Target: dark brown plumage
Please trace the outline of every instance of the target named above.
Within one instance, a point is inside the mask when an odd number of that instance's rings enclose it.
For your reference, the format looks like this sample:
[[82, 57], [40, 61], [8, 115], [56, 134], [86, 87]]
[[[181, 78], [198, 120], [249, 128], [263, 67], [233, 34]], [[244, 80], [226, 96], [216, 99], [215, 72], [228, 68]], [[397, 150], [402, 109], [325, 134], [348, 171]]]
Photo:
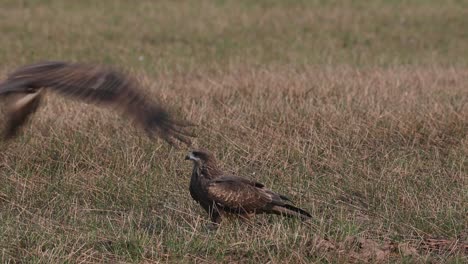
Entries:
[[233, 175], [226, 175], [217, 167], [216, 160], [212, 154], [205, 150], [193, 150], [186, 156], [186, 160], [192, 160], [194, 165], [190, 183], [190, 193], [193, 199], [199, 203], [208, 213], [214, 223], [220, 224], [222, 215], [227, 214], [233, 214], [245, 217], [249, 217], [255, 214], [265, 213], [282, 215], [292, 217], [298, 217], [304, 220], [312, 217], [309, 213], [288, 203], [289, 199], [266, 188], [263, 184]]
[[174, 120], [165, 109], [155, 102], [151, 100], [141, 92], [137, 80], [117, 70], [101, 66], [62, 62], [42, 62], [35, 64], [24, 66], [11, 73], [4, 82], [0, 84], [0, 96], [8, 96], [7, 121], [3, 136], [5, 140], [16, 136], [19, 129], [27, 120], [30, 115], [36, 111], [40, 104], [42, 93], [44, 89], [52, 90], [62, 95], [88, 102], [107, 105], [112, 105], [120, 109], [143, 127], [150, 137], [158, 135], [172, 145], [178, 140], [190, 146], [190, 137], [194, 136], [185, 128], [191, 123]]

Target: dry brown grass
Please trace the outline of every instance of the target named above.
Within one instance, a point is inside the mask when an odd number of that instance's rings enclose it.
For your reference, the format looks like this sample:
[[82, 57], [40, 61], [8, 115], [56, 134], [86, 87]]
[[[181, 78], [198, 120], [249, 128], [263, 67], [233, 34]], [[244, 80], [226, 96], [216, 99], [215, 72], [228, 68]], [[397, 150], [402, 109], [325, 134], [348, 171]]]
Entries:
[[[268, 258], [275, 262], [352, 261], [358, 253], [338, 255], [321, 250], [315, 243], [317, 238], [326, 237], [338, 242], [352, 236], [369, 238], [381, 244], [412, 242], [417, 245], [423, 238], [466, 239], [466, 185], [468, 142], [468, 97], [466, 93], [467, 70], [454, 68], [373, 68], [358, 70], [348, 67], [313, 67], [297, 70], [291, 67], [252, 69], [243, 67], [212, 73], [162, 74], [150, 78], [142, 76], [144, 82], [182, 114], [199, 124], [196, 145], [216, 152], [225, 169], [264, 182], [275, 190], [289, 195], [315, 216], [311, 226], [276, 217], [257, 217], [263, 225], [246, 226], [229, 221], [216, 233], [208, 233], [204, 227], [207, 217], [191, 199], [187, 191], [191, 165], [183, 162], [184, 150], [169, 149], [162, 141], [151, 142], [112, 113], [52, 96], [20, 139], [2, 147], [2, 203], [4, 256], [26, 260], [61, 261], [138, 260], [189, 260], [193, 258], [209, 261], [232, 260], [243, 261]], [[437, 254], [421, 251], [411, 258], [422, 261], [461, 260], [464, 250], [460, 247]], [[395, 249], [383, 259], [400, 259], [404, 256]], [[363, 259], [375, 260], [375, 256], [367, 252]]]

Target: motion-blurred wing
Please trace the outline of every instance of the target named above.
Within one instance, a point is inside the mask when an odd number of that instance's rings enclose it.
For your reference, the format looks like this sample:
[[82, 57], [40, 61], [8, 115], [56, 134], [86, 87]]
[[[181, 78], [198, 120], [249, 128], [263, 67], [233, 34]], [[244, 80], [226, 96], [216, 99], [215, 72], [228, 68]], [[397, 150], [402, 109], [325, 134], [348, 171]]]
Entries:
[[139, 84], [136, 79], [116, 70], [99, 66], [80, 64], [75, 64], [60, 62], [45, 62], [23, 67], [15, 71], [8, 77], [7, 81], [0, 85], [0, 94], [5, 93], [26, 92], [30, 89], [37, 89], [42, 87], [46, 87], [51, 89], [62, 95], [93, 103], [113, 105], [121, 109], [139, 123], [151, 137], [156, 134], [174, 146], [175, 140], [181, 141], [190, 146], [190, 137], [194, 136], [186, 130], [186, 126], [191, 125], [187, 122], [182, 122], [174, 120], [170, 115], [162, 106], [146, 97], [140, 90]]

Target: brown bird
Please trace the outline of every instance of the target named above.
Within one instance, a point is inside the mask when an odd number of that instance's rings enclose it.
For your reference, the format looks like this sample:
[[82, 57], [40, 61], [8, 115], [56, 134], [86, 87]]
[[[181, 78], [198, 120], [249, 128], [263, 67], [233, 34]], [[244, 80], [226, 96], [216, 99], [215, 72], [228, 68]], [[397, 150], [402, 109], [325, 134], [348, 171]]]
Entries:
[[130, 76], [112, 68], [103, 66], [51, 61], [24, 66], [11, 73], [4, 82], [0, 84], [0, 97], [8, 97], [7, 117], [6, 126], [3, 135], [4, 140], [16, 137], [21, 126], [27, 121], [28, 117], [36, 111], [39, 106], [44, 89], [49, 89], [68, 97], [98, 104], [115, 106], [136, 121], [147, 133], [151, 138], [156, 134], [173, 146], [177, 140], [189, 145], [193, 136], [186, 128], [192, 124], [185, 121], [175, 121], [164, 108], [141, 92], [138, 81]]
[[206, 150], [194, 150], [189, 152], [185, 159], [193, 161], [194, 165], [190, 183], [190, 193], [193, 199], [201, 205], [208, 213], [213, 223], [220, 224], [222, 215], [231, 214], [240, 216], [243, 218], [249, 218], [255, 214], [266, 213], [301, 218], [303, 221], [312, 217], [309, 213], [288, 203], [290, 201], [287, 197], [267, 189], [263, 184], [240, 177], [231, 175], [224, 174], [217, 166], [215, 157]]

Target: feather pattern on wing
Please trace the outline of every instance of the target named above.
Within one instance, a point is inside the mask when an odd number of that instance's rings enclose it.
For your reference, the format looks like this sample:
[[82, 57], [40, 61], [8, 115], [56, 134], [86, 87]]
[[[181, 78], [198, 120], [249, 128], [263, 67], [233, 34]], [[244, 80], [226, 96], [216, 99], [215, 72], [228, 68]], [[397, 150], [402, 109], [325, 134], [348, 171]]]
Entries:
[[242, 213], [260, 211], [263, 209], [273, 201], [272, 196], [263, 190], [261, 186], [253, 182], [246, 179], [234, 176], [223, 176], [210, 181], [207, 186], [208, 196], [211, 199], [219, 206], [225, 210]]

